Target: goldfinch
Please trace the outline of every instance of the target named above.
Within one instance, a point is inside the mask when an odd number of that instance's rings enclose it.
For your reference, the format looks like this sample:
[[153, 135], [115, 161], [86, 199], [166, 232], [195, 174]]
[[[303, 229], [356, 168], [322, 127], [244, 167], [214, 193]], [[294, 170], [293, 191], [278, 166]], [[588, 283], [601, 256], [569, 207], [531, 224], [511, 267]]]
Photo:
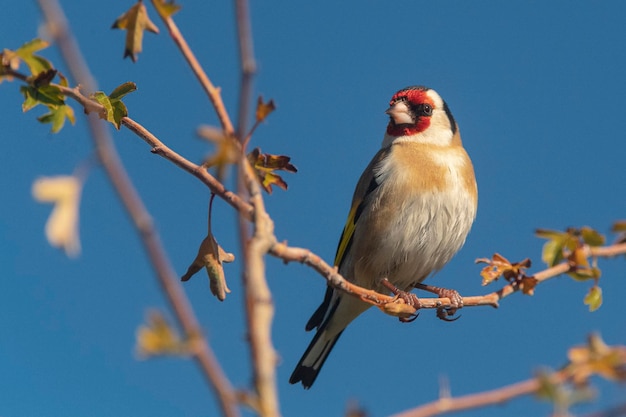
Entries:
[[[395, 93], [386, 112], [390, 119], [380, 149], [363, 172], [357, 184], [346, 224], [339, 242], [335, 262], [341, 275], [357, 285], [385, 293], [389, 292], [389, 283], [399, 291], [407, 291], [444, 266], [462, 246], [475, 218], [477, 207], [477, 186], [471, 160], [462, 145], [459, 129], [447, 105], [435, 90], [421, 86], [410, 86]], [[348, 324], [371, 305], [328, 286], [323, 302], [305, 325], [307, 331], [317, 328], [316, 334], [290, 377], [290, 384], [301, 382], [306, 390], [311, 387], [333, 347]]]

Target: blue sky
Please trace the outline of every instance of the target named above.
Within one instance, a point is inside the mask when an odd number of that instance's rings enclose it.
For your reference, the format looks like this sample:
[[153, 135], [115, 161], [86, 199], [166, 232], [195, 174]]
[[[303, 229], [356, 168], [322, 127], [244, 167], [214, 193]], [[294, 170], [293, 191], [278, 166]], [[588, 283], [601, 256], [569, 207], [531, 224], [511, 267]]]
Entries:
[[[311, 249], [331, 262], [358, 176], [380, 145], [387, 119], [383, 112], [393, 92], [408, 85], [425, 84], [437, 90], [448, 103], [459, 124], [464, 143], [474, 163], [479, 189], [479, 214], [464, 248], [430, 283], [455, 288], [466, 296], [485, 293], [474, 259], [498, 252], [512, 260], [533, 259], [533, 271], [541, 270], [541, 240], [533, 236], [534, 229], [589, 225], [606, 234], [614, 220], [626, 218], [624, 116], [626, 109], [625, 3], [616, 1], [355, 2], [276, 2], [269, 4], [252, 2], [251, 12], [259, 72], [255, 82], [256, 93], [275, 100], [279, 109], [259, 128], [252, 142], [267, 152], [290, 155], [299, 172], [285, 175], [290, 191], [277, 191], [266, 200], [279, 239]], [[6, 150], [0, 154], [2, 203], [0, 207], [0, 262], [3, 266], [0, 294], [0, 415], [7, 416], [217, 415], [215, 400], [192, 362], [178, 359], [135, 360], [133, 335], [150, 307], [167, 308], [140, 244], [102, 171], [94, 170], [88, 177], [81, 206], [82, 255], [74, 261], [48, 246], [42, 231], [51, 207], [32, 201], [31, 184], [40, 175], [68, 174], [92, 152], [85, 121], [77, 107], [78, 123], [54, 136], [34, 120], [42, 109], [23, 114], [17, 82], [0, 84], [0, 123]], [[529, 378], [540, 368], [564, 365], [567, 349], [597, 330], [609, 344], [626, 344], [626, 319], [621, 308], [626, 288], [623, 259], [601, 260], [604, 305], [592, 314], [581, 302], [590, 285], [562, 277], [540, 286], [532, 298], [516, 294], [503, 302], [500, 309], [468, 308], [455, 323], [443, 323], [428, 311], [407, 326], [372, 309], [355, 321], [342, 337], [311, 391], [286, 382], [312, 335], [304, 332], [304, 325], [324, 294], [324, 280], [303, 266], [268, 259], [268, 278], [275, 302], [274, 344], [282, 359], [278, 371], [282, 413], [287, 416], [341, 415], [349, 401], [356, 401], [373, 416], [387, 415], [436, 399], [440, 379], [447, 378], [453, 395], [470, 394]], [[122, 59], [124, 34], [109, 27], [133, 3], [119, 0], [104, 2], [66, 2], [66, 13], [101, 89], [108, 92], [125, 81], [136, 81], [139, 90], [125, 99], [131, 116], [188, 159], [201, 161], [211, 147], [194, 136], [197, 125], [218, 123], [209, 103], [152, 10], [161, 35], [146, 34], [138, 63]], [[208, 190], [194, 178], [149, 152], [149, 147], [125, 129], [113, 133], [119, 152], [156, 222], [175, 268], [182, 276], [204, 235]], [[231, 2], [187, 1], [175, 20], [215, 84], [221, 86], [228, 109], [235, 115], [239, 76]], [[238, 264], [225, 267], [232, 294], [221, 304], [210, 295], [205, 276], [198, 275], [184, 285], [226, 373], [236, 387], [249, 387], [250, 377]], [[36, 36], [41, 19], [33, 2], [6, 2], [0, 15], [0, 47], [13, 49]], [[463, 414], [467, 416], [549, 415], [551, 406], [529, 399]], [[238, 254], [233, 210], [217, 201], [213, 229], [223, 247]], [[625, 389], [599, 382], [601, 392], [595, 404], [574, 409], [579, 413], [624, 402]], [[58, 53], [52, 48], [42, 53], [62, 68]]]

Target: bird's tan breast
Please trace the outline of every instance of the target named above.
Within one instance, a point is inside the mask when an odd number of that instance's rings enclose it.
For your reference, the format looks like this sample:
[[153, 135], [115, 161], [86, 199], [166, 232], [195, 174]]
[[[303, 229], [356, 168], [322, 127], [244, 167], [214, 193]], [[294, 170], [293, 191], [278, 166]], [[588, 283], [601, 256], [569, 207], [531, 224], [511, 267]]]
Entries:
[[357, 253], [370, 255], [357, 261], [361, 274], [373, 276], [388, 275], [391, 281], [403, 288], [441, 268], [462, 246], [476, 214], [477, 193], [473, 170], [470, 159], [461, 146], [443, 147], [432, 145], [403, 143], [393, 145], [391, 151], [375, 169], [379, 188], [365, 219], [357, 230], [355, 238]]
[[464, 149], [460, 146], [441, 147], [436, 145], [407, 143], [400, 143], [393, 146], [386, 168], [393, 170], [389, 174], [396, 179], [397, 186], [405, 189], [407, 193], [414, 193], [419, 194], [454, 190], [466, 194], [475, 201], [477, 200], [477, 190], [472, 163]]

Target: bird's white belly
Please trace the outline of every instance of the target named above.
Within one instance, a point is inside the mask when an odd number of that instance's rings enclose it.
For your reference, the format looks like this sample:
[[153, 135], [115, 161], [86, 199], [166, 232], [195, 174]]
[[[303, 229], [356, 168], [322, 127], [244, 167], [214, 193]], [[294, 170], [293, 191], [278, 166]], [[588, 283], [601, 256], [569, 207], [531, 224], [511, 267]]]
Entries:
[[471, 199], [467, 193], [456, 190], [450, 192], [431, 193], [409, 197], [393, 216], [393, 220], [375, 236], [368, 235], [372, 249], [370, 258], [357, 260], [356, 274], [368, 274], [374, 281], [373, 286], [378, 287], [377, 282], [382, 278], [386, 277], [395, 285], [401, 289], [408, 289], [415, 283], [421, 281], [444, 266], [464, 244], [475, 215], [475, 208]]

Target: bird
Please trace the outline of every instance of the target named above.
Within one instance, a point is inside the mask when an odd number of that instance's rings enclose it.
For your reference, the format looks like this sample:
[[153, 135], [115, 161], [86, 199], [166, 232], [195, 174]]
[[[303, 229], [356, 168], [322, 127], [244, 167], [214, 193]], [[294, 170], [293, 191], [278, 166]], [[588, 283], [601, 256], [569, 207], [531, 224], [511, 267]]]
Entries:
[[[346, 224], [341, 235], [335, 257], [335, 265], [342, 276], [354, 284], [383, 293], [406, 294], [430, 275], [440, 270], [462, 248], [477, 213], [477, 186], [472, 163], [462, 144], [459, 128], [447, 104], [435, 90], [422, 86], [410, 86], [397, 91], [392, 97], [385, 113], [390, 116], [381, 147], [363, 172], [356, 186]], [[371, 305], [355, 297], [328, 286], [323, 301], [305, 325], [306, 332], [317, 328], [316, 333], [290, 377], [290, 384], [301, 382], [305, 390], [312, 386], [333, 347], [347, 326]], [[462, 299], [456, 291], [437, 287], [428, 287], [443, 296], [449, 296], [454, 307], [462, 307]]]

